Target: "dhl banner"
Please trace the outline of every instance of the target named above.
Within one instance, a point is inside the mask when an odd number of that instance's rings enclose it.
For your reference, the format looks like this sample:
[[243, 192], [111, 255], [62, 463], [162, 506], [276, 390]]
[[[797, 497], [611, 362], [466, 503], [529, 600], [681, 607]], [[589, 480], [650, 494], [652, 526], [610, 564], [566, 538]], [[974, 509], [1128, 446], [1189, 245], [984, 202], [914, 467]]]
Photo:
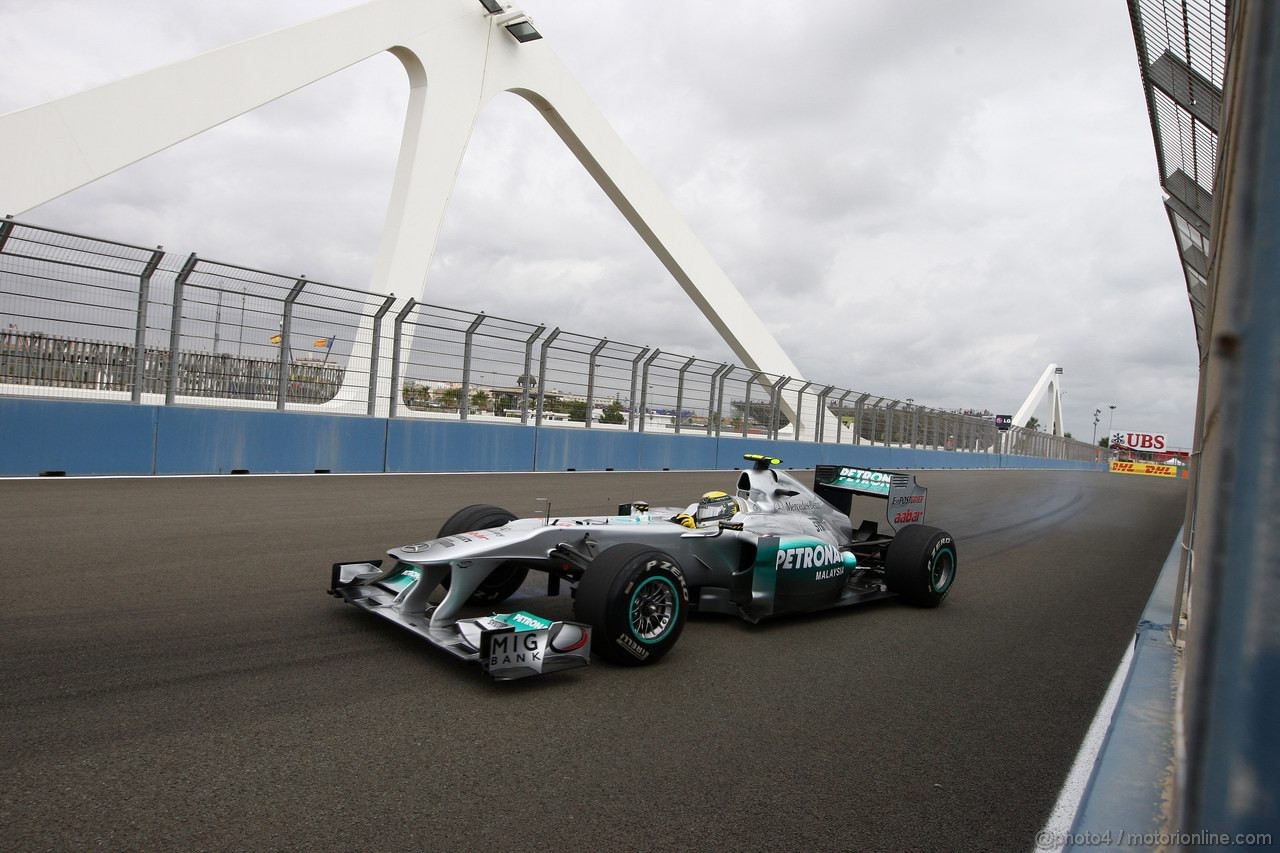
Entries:
[[1122, 473], [1154, 476], [1175, 477], [1185, 476], [1184, 469], [1178, 466], [1141, 462], [1119, 461], [1110, 461], [1110, 469], [1111, 473]]

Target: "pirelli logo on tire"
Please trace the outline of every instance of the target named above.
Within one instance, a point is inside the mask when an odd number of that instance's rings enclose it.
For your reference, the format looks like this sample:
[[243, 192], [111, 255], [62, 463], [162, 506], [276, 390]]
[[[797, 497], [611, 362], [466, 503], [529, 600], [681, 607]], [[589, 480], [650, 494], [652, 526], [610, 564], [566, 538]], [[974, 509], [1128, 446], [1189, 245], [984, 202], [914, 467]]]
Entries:
[[1184, 475], [1184, 469], [1177, 466], [1140, 462], [1110, 461], [1110, 472], [1117, 473], [1134, 474], [1152, 476], [1171, 477], [1176, 478]]

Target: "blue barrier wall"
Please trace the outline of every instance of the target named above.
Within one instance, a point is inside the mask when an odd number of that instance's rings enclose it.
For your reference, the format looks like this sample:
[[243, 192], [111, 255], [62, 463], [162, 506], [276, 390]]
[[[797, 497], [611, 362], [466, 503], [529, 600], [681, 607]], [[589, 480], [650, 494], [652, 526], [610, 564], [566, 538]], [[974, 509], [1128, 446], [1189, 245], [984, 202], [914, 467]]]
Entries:
[[900, 448], [841, 445], [741, 437], [639, 433], [614, 430], [385, 418], [255, 410], [135, 405], [126, 403], [0, 398], [0, 476], [30, 476], [56, 472], [72, 475], [271, 473], [461, 472], [466, 471], [667, 470], [737, 469], [746, 452], [771, 454], [784, 460], [786, 467], [811, 468], [824, 462], [878, 468], [1045, 468], [1103, 470], [1100, 464], [1034, 458]]
[[7, 398], [0, 400], [0, 475], [36, 475], [47, 472], [65, 472], [69, 474], [153, 474], [157, 407]]
[[537, 434], [535, 430], [518, 425], [471, 423], [426, 420], [365, 418], [386, 425], [385, 472], [532, 471]]
[[[301, 413], [271, 411], [156, 407], [155, 459], [154, 470], [146, 473], [172, 474], [229, 473], [236, 471], [268, 473], [331, 471], [336, 472], [382, 472], [384, 468], [387, 420], [346, 416], [317, 416]], [[126, 410], [132, 406], [118, 406]]]

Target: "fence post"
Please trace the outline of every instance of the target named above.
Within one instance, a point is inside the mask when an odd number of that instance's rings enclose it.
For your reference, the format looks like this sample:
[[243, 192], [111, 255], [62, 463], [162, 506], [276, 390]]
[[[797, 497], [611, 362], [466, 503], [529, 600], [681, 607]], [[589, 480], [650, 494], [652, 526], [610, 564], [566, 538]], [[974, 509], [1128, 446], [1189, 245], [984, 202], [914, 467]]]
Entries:
[[651, 355], [644, 360], [642, 369], [641, 382], [640, 418], [638, 431], [642, 433], [645, 432], [645, 424], [647, 412], [648, 384], [649, 370], [654, 361], [661, 355], [661, 349], [654, 349]]
[[[793, 426], [794, 440], [799, 441], [800, 439], [802, 406], [805, 391], [815, 383], [811, 381], [806, 381], [798, 391], [797, 396], [796, 418]], [[818, 430], [815, 424], [815, 441], [818, 441]], [[819, 412], [817, 418], [821, 417]]]
[[281, 335], [279, 359], [279, 369], [276, 406], [276, 410], [284, 410], [286, 406], [289, 381], [289, 369], [291, 365], [291, 329], [293, 305], [307, 284], [306, 277], [302, 276], [297, 281], [286, 297], [282, 308]]
[[543, 419], [548, 353], [552, 345], [562, 331], [557, 326], [543, 342], [541, 350], [535, 425], [540, 427]]
[[[131, 402], [140, 404], [145, 377], [146, 325], [150, 294], [151, 279], [164, 256], [163, 248], [158, 246], [151, 256], [139, 277], [139, 292], [137, 305], [134, 350], [133, 385], [131, 392]], [[3, 246], [3, 240], [0, 238], [0, 250]]]
[[721, 374], [721, 379], [716, 390], [716, 410], [717, 414], [716, 423], [716, 439], [721, 433], [721, 427], [723, 427], [724, 413], [724, 386], [733, 371], [737, 370], [737, 364], [728, 365], [728, 369]]
[[548, 328], [543, 325], [539, 325], [525, 342], [525, 371], [520, 376], [520, 386], [526, 390], [520, 401], [520, 424], [529, 424], [529, 383], [535, 381], [528, 372], [534, 362], [534, 341]]
[[647, 347], [641, 349], [632, 361], [632, 367], [630, 389], [630, 395], [628, 401], [628, 430], [633, 432], [636, 428], [636, 403], [639, 392], [637, 387], [641, 362], [650, 351]]
[[[862, 431], [864, 426], [865, 408], [865, 402], [871, 395], [868, 393], [863, 393], [855, 403], [854, 444], [861, 445], [862, 439]], [[874, 428], [872, 431], [872, 444], [874, 444]]]
[[713, 435], [713, 418], [714, 420], [714, 435], [719, 436], [721, 415], [720, 408], [721, 403], [717, 394], [723, 390], [723, 376], [725, 372], [731, 369], [727, 363], [721, 363], [720, 367], [714, 371], [709, 379], [709, 393], [707, 431], [708, 436]]
[[464, 336], [464, 346], [462, 376], [459, 397], [459, 419], [463, 421], [468, 420], [470, 404], [470, 374], [474, 332], [480, 327], [488, 317], [482, 311], [468, 327]]
[[589, 429], [592, 425], [592, 421], [596, 368], [596, 359], [598, 355], [608, 343], [608, 338], [603, 338], [591, 351], [589, 357], [588, 379], [586, 397], [586, 411], [584, 419], [584, 427]]
[[760, 371], [754, 371], [747, 381], [745, 388], [745, 396], [741, 434], [743, 438], [749, 437], [750, 410], [752, 401], [752, 385], [764, 374]]
[[770, 413], [767, 434], [771, 440], [778, 440], [780, 433], [780, 410], [782, 391], [791, 380], [790, 376], [781, 376], [770, 386]]
[[688, 370], [696, 361], [696, 357], [690, 357], [678, 371], [678, 380], [676, 402], [676, 410], [675, 433], [680, 435], [683, 407], [685, 375]]
[[778, 403], [781, 399], [783, 386], [792, 378], [789, 377], [779, 377], [769, 384], [769, 420], [764, 423], [764, 437], [772, 441], [778, 437]]
[[175, 400], [178, 380], [183, 300], [184, 287], [197, 262], [197, 255], [193, 252], [188, 257], [175, 280], [172, 302], [171, 328], [169, 352], [168, 377], [165, 398], [165, 405], [173, 405]]
[[836, 406], [837, 428], [835, 443], [840, 444], [843, 425], [843, 412], [846, 399], [854, 392], [848, 389], [840, 398]]
[[393, 346], [390, 395], [388, 412], [390, 418], [396, 417], [397, 411], [401, 396], [402, 351], [403, 326], [409, 314], [413, 311], [417, 304], [415, 298], [410, 298], [396, 317], [393, 330]]
[[778, 433], [778, 413], [781, 390], [790, 377], [780, 376], [774, 382], [769, 384], [768, 391], [768, 401], [769, 409], [768, 420], [766, 424], [766, 437], [771, 440], [776, 440]]
[[395, 297], [392, 293], [383, 303], [373, 317], [370, 357], [368, 405], [367, 414], [374, 417], [376, 410], [377, 389], [378, 381], [378, 370], [380, 359], [381, 328], [383, 319], [395, 301]]
[[766, 435], [771, 440], [777, 440], [780, 433], [780, 409], [782, 390], [790, 381], [790, 376], [779, 376], [775, 382], [770, 385], [769, 392], [769, 402], [770, 408], [769, 419], [766, 429]]
[[831, 393], [835, 390], [835, 386], [828, 385], [824, 387], [817, 397], [817, 404], [815, 428], [815, 443], [823, 443], [825, 436], [825, 416], [828, 412], [826, 407], [827, 401]]

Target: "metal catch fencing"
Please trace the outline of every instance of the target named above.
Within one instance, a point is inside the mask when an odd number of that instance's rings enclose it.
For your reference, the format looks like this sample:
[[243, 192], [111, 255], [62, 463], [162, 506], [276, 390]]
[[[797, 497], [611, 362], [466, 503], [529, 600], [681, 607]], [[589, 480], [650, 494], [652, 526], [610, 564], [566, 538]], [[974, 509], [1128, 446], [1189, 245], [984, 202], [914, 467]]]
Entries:
[[1096, 461], [1099, 449], [1089, 444], [1021, 428], [999, 432], [990, 413], [948, 411], [825, 384], [564, 330], [205, 259], [49, 229], [8, 219], [0, 221], [0, 394], [445, 419], [904, 447]]

